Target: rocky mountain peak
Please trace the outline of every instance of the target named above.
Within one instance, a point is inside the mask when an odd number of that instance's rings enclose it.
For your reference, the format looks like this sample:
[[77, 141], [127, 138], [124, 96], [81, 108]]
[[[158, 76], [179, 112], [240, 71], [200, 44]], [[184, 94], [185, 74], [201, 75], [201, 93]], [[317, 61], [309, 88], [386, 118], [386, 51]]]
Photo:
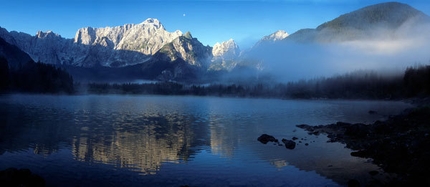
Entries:
[[286, 31], [282, 30], [279, 30], [269, 35], [264, 37], [263, 40], [270, 41], [275, 41], [282, 40], [289, 36], [289, 35]]
[[[183, 35], [181, 31], [170, 32], [166, 31], [164, 27], [159, 20], [150, 17], [140, 24], [126, 24], [122, 26], [113, 27], [97, 28], [86, 27], [78, 30], [73, 41], [80, 46], [80, 52], [88, 53], [86, 54], [94, 57], [94, 53], [100, 55], [96, 63], [102, 63], [103, 66], [127, 66], [145, 62], [165, 45], [171, 42], [175, 39]], [[90, 60], [94, 63], [95, 59], [85, 58], [79, 58], [83, 61]], [[86, 63], [84, 62], [79, 62], [79, 64]]]
[[193, 39], [193, 37], [189, 31], [185, 33], [184, 36], [185, 38], [189, 39]]
[[59, 37], [61, 36], [51, 31], [43, 32], [44, 31], [39, 31], [36, 33], [36, 37], [39, 38], [54, 37]]
[[211, 70], [229, 70], [233, 69], [236, 65], [237, 62], [236, 62], [241, 52], [238, 45], [237, 45], [233, 39], [230, 39], [219, 44], [218, 41], [213, 47], [212, 51], [213, 59], [212, 57], [212, 62], [209, 68]]
[[182, 36], [178, 37], [171, 42], [163, 46], [158, 52], [168, 56], [169, 61], [174, 61], [178, 59], [182, 59], [190, 65], [198, 66], [200, 67], [205, 66], [207, 62], [211, 57], [211, 47], [205, 46], [195, 38], [192, 37], [190, 32], [188, 32]]
[[[285, 39], [290, 36], [289, 35], [286, 31], [282, 30], [279, 30], [269, 35], [265, 36], [261, 39], [252, 47], [251, 51], [254, 50], [260, 50], [260, 48], [265, 48], [279, 42], [280, 41]], [[249, 54], [249, 51], [248, 52]]]
[[[38, 31], [34, 37], [25, 33], [9, 32], [4, 29], [0, 29], [0, 36], [29, 54], [35, 60], [50, 64], [62, 64], [86, 67], [92, 67], [98, 65], [110, 67], [123, 67], [143, 63], [147, 61], [165, 45], [172, 42], [177, 38], [183, 36], [182, 32], [178, 30], [173, 32], [167, 32], [159, 20], [153, 18], [149, 18], [139, 24], [126, 24], [121, 26], [97, 28], [89, 27], [85, 27], [78, 30], [73, 39], [65, 39], [51, 31]], [[185, 34], [191, 39], [191, 34]]]
[[233, 58], [237, 57], [239, 55], [240, 51], [239, 47], [235, 42], [233, 39], [230, 39], [219, 44], [218, 42], [213, 46], [212, 53], [214, 57]]
[[142, 21], [141, 25], [151, 26], [157, 28], [155, 29], [160, 29], [160, 28], [164, 30], [164, 27], [158, 19], [153, 18], [150, 18], [146, 19], [143, 23]]

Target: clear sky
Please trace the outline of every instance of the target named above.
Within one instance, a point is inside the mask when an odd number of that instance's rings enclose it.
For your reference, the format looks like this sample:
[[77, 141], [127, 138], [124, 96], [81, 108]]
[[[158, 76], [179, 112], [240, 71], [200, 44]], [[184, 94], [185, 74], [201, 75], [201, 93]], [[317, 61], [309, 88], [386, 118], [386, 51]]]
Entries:
[[[278, 30], [285, 30], [290, 34], [302, 28], [315, 28], [320, 24], [333, 19], [342, 14], [350, 12], [368, 5], [384, 2], [379, 0], [204, 0], [200, 1], [192, 0], [161, 0], [157, 1], [153, 0], [37, 0], [6, 0], [1, 2], [0, 13], [0, 26], [10, 31], [14, 30], [28, 33], [34, 35], [38, 30], [45, 31], [50, 30], [66, 38], [73, 38], [78, 29], [87, 26], [96, 27], [117, 26], [129, 23], [140, 23], [149, 18], [158, 18], [169, 32], [177, 30], [184, 32], [190, 31], [194, 37], [198, 38], [203, 44], [212, 46], [217, 42], [221, 42], [233, 38], [242, 49], [249, 47], [262, 37]], [[430, 0], [399, 0], [399, 2], [406, 3], [430, 15]]]

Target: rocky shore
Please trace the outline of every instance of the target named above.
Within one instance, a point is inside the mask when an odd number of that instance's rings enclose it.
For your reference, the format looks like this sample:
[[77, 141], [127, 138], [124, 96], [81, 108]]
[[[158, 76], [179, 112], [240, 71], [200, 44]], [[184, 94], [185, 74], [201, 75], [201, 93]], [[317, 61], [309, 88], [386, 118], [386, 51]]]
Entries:
[[334, 124], [314, 126], [306, 125], [296, 125], [300, 128], [307, 130], [310, 135], [318, 135], [323, 134], [328, 136], [330, 142], [340, 142], [346, 144], [346, 147], [352, 149], [351, 155], [354, 156], [372, 159], [374, 163], [378, 165], [388, 173], [393, 173], [395, 177], [390, 178], [385, 181], [374, 180], [369, 184], [357, 184], [353, 180], [348, 186], [430, 186], [430, 107], [423, 105], [413, 109], [408, 109], [399, 115], [393, 116], [384, 121], [377, 121], [372, 124], [354, 124], [342, 122], [338, 122]]
[[37, 174], [34, 174], [28, 169], [9, 168], [4, 170], [0, 171], [0, 186], [7, 187], [41, 187], [45, 186], [45, 180]]

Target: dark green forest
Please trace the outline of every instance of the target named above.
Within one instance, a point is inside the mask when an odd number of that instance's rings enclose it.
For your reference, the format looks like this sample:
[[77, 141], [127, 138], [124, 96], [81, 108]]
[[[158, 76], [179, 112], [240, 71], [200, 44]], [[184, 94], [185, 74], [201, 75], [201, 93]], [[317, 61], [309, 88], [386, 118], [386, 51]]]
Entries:
[[87, 93], [94, 94], [147, 94], [170, 95], [186, 95], [209, 96], [246, 97], [280, 98], [303, 99], [383, 99], [394, 100], [415, 97], [426, 97], [430, 95], [430, 66], [408, 67], [403, 74], [384, 76], [372, 71], [359, 71], [331, 77], [327, 78], [319, 78], [286, 83], [271, 84], [265, 83], [231, 84], [227, 85], [223, 84], [193, 85], [182, 84], [174, 82], [163, 82], [139, 84], [128, 83], [124, 84], [106, 84], [91, 83], [87, 85]]
[[29, 62], [20, 64], [20, 66], [15, 68], [9, 68], [9, 64], [6, 58], [0, 56], [0, 92], [15, 92], [38, 93], [46, 93], [50, 94], [57, 93], [63, 93], [70, 94], [74, 93], [74, 89], [73, 80], [72, 76], [65, 71], [61, 69], [54, 66], [38, 62], [29, 61]]

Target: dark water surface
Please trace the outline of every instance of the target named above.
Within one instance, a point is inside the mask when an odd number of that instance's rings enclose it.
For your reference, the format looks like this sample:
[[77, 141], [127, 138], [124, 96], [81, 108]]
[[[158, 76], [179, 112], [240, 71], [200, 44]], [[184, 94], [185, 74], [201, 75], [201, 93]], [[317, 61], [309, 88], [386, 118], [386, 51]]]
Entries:
[[[338, 143], [326, 143], [327, 137], [310, 135], [294, 126], [303, 123], [313, 125], [333, 123], [338, 121], [370, 123], [396, 113], [411, 105], [399, 102], [373, 101], [311, 100], [244, 99], [203, 97], [155, 96], [58, 96], [36, 95], [2, 95], [0, 99], [0, 171], [9, 167], [28, 168], [45, 178], [48, 186], [233, 186], [343, 186], [348, 179], [355, 178], [365, 181], [369, 176], [368, 171], [380, 169], [368, 160], [349, 156], [351, 151]], [[264, 145], [256, 140], [263, 133], [271, 134], [279, 139], [297, 137], [301, 141], [294, 150], [271, 144]], [[368, 110], [377, 110], [378, 114], [370, 115]]]

